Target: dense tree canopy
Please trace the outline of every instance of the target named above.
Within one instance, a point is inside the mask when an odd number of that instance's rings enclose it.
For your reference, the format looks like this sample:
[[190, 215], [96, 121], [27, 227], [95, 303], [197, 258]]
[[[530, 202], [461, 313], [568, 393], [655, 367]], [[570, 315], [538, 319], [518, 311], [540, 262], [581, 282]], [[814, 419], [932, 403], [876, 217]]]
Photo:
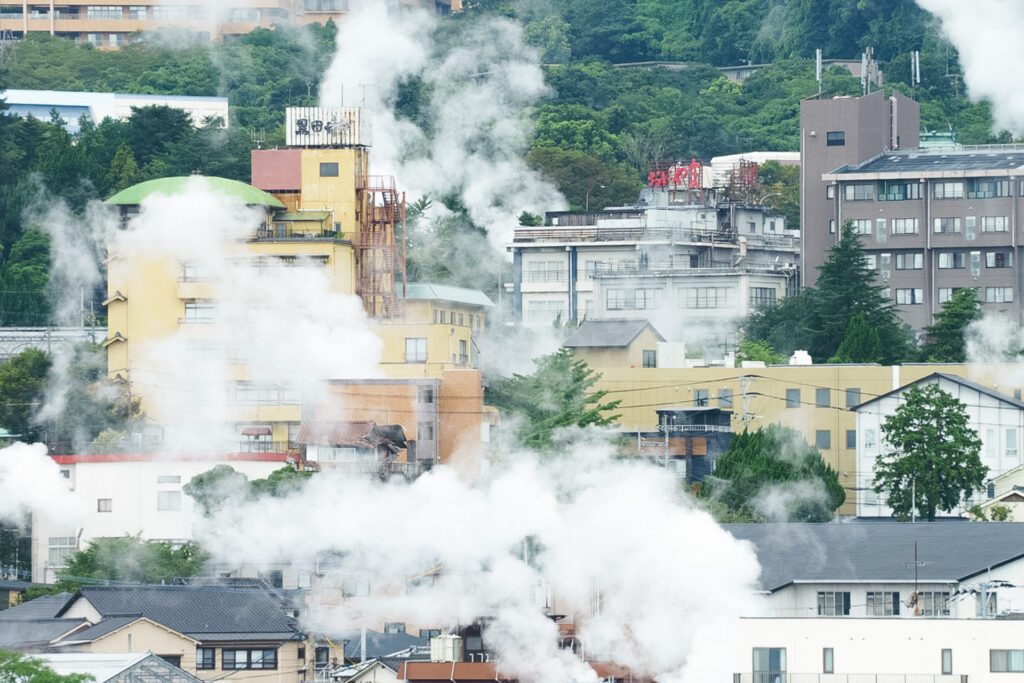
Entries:
[[60, 675], [44, 664], [41, 660], [19, 652], [0, 650], [0, 683], [84, 683], [95, 680], [92, 675], [82, 674], [74, 674]]
[[283, 497], [300, 490], [312, 475], [312, 472], [299, 471], [289, 465], [274, 471], [264, 479], [249, 480], [245, 474], [235, 470], [231, 466], [222, 464], [195, 476], [183, 487], [186, 494], [193, 498], [205, 516], [210, 516], [227, 507], [234, 506], [265, 496]]
[[716, 461], [712, 477], [707, 477], [700, 487], [699, 498], [708, 502], [721, 521], [760, 521], [825, 522], [832, 519], [836, 511], [845, 501], [845, 491], [839, 482], [837, 473], [826, 464], [817, 450], [806, 443], [797, 431], [780, 425], [771, 425], [752, 432], [747, 431], [734, 435], [727, 451]]
[[956, 291], [950, 300], [943, 303], [941, 310], [935, 314], [933, 324], [925, 328], [920, 353], [922, 362], [934, 362], [962, 363], [967, 361], [965, 333], [969, 325], [982, 317], [981, 303], [978, 297], [978, 288], [964, 288]]
[[919, 518], [934, 520], [937, 511], [952, 512], [970, 495], [981, 488], [988, 469], [980, 460], [981, 441], [976, 431], [970, 427], [965, 405], [936, 384], [914, 385], [904, 395], [904, 401], [884, 420], [882, 428], [889, 451], [878, 454], [875, 465], [874, 491], [885, 494], [895, 519], [909, 520], [914, 510]]

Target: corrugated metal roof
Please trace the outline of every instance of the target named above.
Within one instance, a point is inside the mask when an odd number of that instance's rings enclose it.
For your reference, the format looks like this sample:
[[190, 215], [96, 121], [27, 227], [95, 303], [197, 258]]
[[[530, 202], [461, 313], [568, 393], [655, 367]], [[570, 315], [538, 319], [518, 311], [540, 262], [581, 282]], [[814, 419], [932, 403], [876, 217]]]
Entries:
[[0, 648], [15, 650], [48, 644], [52, 641], [80, 626], [88, 623], [83, 619], [43, 619], [33, 620], [23, 619], [15, 620], [0, 621]]
[[[477, 306], [490, 307], [494, 305], [487, 295], [479, 290], [440, 284], [426, 283], [407, 283], [405, 299], [410, 300], [438, 300]], [[401, 294], [401, 286], [397, 284], [396, 289]]]
[[831, 172], [837, 174], [885, 173], [947, 171], [1013, 170], [1024, 166], [1024, 152], [1002, 151], [970, 151], [943, 154], [920, 151], [885, 153], [859, 165], [847, 165]]
[[736, 538], [750, 541], [755, 546], [761, 567], [760, 587], [768, 591], [777, 590], [793, 582], [905, 582], [914, 580], [914, 548], [917, 543], [919, 581], [954, 583], [1024, 556], [1024, 523], [973, 523], [965, 521], [923, 522], [918, 523], [865, 521], [827, 524], [727, 524], [722, 526]]
[[58, 594], [40, 597], [0, 611], [0, 621], [17, 620], [29, 620], [54, 618], [57, 613], [62, 609], [72, 596], [71, 593], [63, 592]]
[[161, 194], [170, 196], [180, 194], [190, 189], [197, 188], [205, 189], [216, 194], [233, 197], [247, 204], [264, 206], [281, 209], [286, 208], [284, 204], [270, 194], [243, 182], [212, 176], [179, 176], [162, 178], [146, 181], [127, 188], [106, 199], [106, 204], [121, 205], [137, 205], [152, 195]]
[[649, 327], [661, 342], [665, 340], [647, 320], [588, 320], [583, 322], [562, 345], [571, 348], [593, 348], [626, 347], [645, 330]]
[[950, 382], [961, 385], [1000, 401], [1014, 406], [1019, 409], [1024, 410], [1024, 402], [996, 391], [991, 388], [953, 374], [936, 372], [927, 376], [864, 402], [850, 409], [855, 410], [888, 397], [905, 391], [911, 386], [923, 384], [930, 384], [935, 379], [944, 379]]

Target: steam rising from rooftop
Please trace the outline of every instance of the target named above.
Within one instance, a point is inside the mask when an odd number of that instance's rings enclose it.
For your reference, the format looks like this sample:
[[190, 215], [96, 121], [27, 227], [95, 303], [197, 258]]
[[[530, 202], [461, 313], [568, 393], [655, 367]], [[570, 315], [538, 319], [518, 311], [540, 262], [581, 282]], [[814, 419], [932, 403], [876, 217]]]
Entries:
[[1024, 134], [1024, 48], [1019, 36], [1019, 27], [1024, 24], [1024, 6], [1014, 0], [983, 0], [967, 3], [950, 0], [918, 0], [919, 5], [939, 17], [943, 31], [956, 47], [964, 70], [964, 79], [972, 99], [985, 99], [991, 101], [996, 127], [1010, 129], [1017, 136]]
[[68, 481], [61, 476], [58, 465], [46, 455], [45, 445], [17, 443], [0, 451], [0, 523], [21, 523], [26, 512], [30, 510], [58, 520], [74, 523], [84, 512], [78, 499], [68, 491]]

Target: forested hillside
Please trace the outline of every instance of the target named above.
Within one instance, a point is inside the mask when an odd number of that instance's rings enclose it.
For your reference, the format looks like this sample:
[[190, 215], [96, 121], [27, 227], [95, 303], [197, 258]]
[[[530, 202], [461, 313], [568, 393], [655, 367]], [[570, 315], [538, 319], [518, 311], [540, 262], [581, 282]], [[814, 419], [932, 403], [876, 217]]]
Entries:
[[[905, 0], [547, 0], [468, 0], [465, 13], [446, 19], [436, 32], [437, 49], [454, 44], [482, 18], [501, 15], [522, 23], [524, 40], [538, 49], [551, 95], [526, 113], [535, 128], [527, 160], [556, 183], [574, 208], [594, 208], [635, 198], [652, 160], [699, 158], [762, 149], [797, 150], [799, 100], [817, 92], [812, 56], [819, 47], [827, 58], [858, 58], [863, 47], [872, 46], [891, 87], [909, 93], [909, 52], [921, 50], [922, 84], [916, 88], [924, 128], [954, 132], [960, 142], [979, 143], [1009, 139], [992, 133], [989, 106], [967, 101], [956, 55], [927, 13]], [[320, 79], [335, 49], [335, 26], [260, 30], [224, 44], [205, 45], [168, 34], [115, 51], [102, 51], [46, 36], [30, 35], [0, 67], [0, 87], [228, 96], [231, 103], [231, 129], [193, 128], [184, 117], [160, 108], [141, 111], [128, 122], [95, 122], [73, 136], [54, 123], [0, 116], [0, 324], [41, 324], [49, 318], [42, 293], [47, 281], [47, 236], [33, 227], [31, 206], [53, 194], [65, 199], [74, 210], [139, 180], [194, 171], [247, 180], [250, 148], [283, 143], [283, 107], [316, 103]], [[423, 84], [413, 77], [399, 89], [395, 107], [400, 116], [416, 119], [425, 97]], [[822, 83], [827, 94], [858, 94], [861, 83], [842, 69], [829, 69]], [[726, 80], [715, 67], [746, 62], [770, 64], [739, 85]], [[685, 62], [685, 68], [620, 65], [643, 61]], [[793, 197], [782, 194], [770, 199], [793, 216]]]

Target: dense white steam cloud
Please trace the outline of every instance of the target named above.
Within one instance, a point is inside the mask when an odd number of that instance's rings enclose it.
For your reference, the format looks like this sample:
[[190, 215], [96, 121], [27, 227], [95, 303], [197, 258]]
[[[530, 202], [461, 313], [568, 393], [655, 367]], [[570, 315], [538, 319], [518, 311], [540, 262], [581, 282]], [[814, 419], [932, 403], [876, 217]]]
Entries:
[[[339, 49], [320, 89], [322, 106], [363, 106], [371, 113], [374, 129], [374, 166], [395, 174], [401, 186], [413, 195], [458, 196], [474, 222], [486, 229], [493, 245], [501, 250], [509, 241], [522, 211], [538, 214], [565, 207], [564, 197], [526, 165], [522, 157], [528, 147], [529, 124], [524, 112], [548, 92], [536, 52], [521, 42], [521, 27], [510, 19], [492, 18], [463, 25], [455, 46], [446, 48], [433, 42], [438, 27], [436, 18], [424, 10], [404, 7], [390, 13], [384, 0], [364, 0], [355, 5], [336, 36]], [[430, 101], [423, 108], [424, 120], [417, 123], [395, 117], [393, 105], [400, 83], [412, 77], [421, 78]]]
[[46, 447], [41, 444], [28, 445], [23, 443], [17, 443], [0, 450], [0, 523], [20, 524], [29, 510], [72, 525], [85, 513], [79, 501], [68, 489], [68, 481], [61, 476], [58, 465], [46, 455]]
[[[727, 678], [729, 666], [721, 638], [738, 615], [756, 612], [752, 586], [760, 570], [751, 547], [732, 538], [684, 497], [677, 480], [661, 469], [615, 459], [602, 434], [573, 430], [563, 435], [565, 449], [555, 458], [543, 460], [531, 453], [517, 452], [474, 485], [443, 466], [408, 484], [388, 484], [327, 472], [315, 476], [300, 495], [224, 509], [198, 529], [200, 541], [223, 558], [266, 566], [281, 562], [304, 568], [319, 564], [320, 578], [305, 618], [307, 627], [329, 634], [388, 621], [405, 621], [427, 627], [472, 623], [476, 618], [493, 618], [484, 642], [498, 654], [500, 670], [527, 681], [597, 680], [592, 670], [569, 652], [557, 649], [558, 628], [545, 614], [545, 601], [551, 612], [574, 616], [589, 658], [611, 660], [663, 681], [706, 681]], [[368, 597], [342, 597], [344, 584], [367, 585]], [[324, 562], [324, 553], [331, 554], [336, 564]], [[299, 508], [316, 514], [294, 514]]]
[[920, 6], [939, 17], [944, 32], [957, 48], [964, 71], [964, 79], [969, 93], [973, 99], [988, 99], [992, 104], [996, 127], [1009, 129], [1017, 136], [1024, 134], [1024, 43], [1020, 39], [1020, 27], [1024, 25], [1024, 5], [1017, 0], [977, 0], [971, 3], [954, 0], [916, 0]]

